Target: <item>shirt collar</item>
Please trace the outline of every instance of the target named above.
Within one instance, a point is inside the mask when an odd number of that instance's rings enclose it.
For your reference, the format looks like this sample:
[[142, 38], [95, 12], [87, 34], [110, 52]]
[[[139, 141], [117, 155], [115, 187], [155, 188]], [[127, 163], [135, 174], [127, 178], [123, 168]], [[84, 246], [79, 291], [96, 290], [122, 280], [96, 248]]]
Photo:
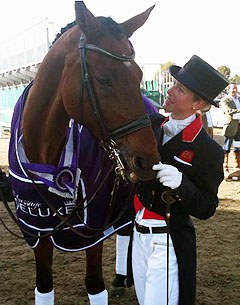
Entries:
[[[201, 115], [197, 114], [196, 116], [195, 114], [189, 117], [184, 120], [183, 119], [184, 123], [189, 122], [191, 123], [183, 129], [182, 134], [182, 141], [185, 142], [193, 142], [201, 130], [203, 126]], [[161, 126], [162, 126], [171, 119], [169, 115], [164, 121]], [[180, 121], [176, 120], [174, 121], [178, 121], [178, 122]]]

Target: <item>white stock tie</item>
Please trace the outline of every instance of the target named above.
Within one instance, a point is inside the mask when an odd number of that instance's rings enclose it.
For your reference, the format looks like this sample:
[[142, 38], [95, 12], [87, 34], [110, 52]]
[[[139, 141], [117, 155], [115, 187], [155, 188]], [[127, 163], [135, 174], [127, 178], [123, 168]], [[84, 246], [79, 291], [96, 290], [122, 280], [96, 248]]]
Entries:
[[172, 120], [167, 122], [163, 125], [164, 132], [166, 135], [172, 138], [173, 137], [181, 131], [181, 128], [179, 128], [179, 124], [175, 124]]

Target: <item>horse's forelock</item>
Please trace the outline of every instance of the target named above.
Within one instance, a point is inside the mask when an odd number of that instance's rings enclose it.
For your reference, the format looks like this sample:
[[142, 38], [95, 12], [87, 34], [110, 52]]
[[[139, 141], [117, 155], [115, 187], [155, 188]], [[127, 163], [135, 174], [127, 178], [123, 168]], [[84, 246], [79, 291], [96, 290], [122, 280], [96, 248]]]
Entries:
[[[106, 17], [101, 16], [97, 17], [98, 21], [104, 26], [108, 28], [109, 32], [117, 39], [119, 39], [126, 35], [125, 34], [123, 29], [121, 25], [120, 25], [116, 22], [110, 17]], [[67, 31], [77, 24], [76, 21], [74, 21], [72, 22], [67, 24], [65, 27], [61, 28], [60, 32], [58, 33], [52, 43], [52, 45]]]
[[107, 27], [110, 33], [117, 39], [119, 39], [126, 35], [125, 34], [123, 28], [116, 22], [110, 17], [105, 17], [99, 16], [101, 17], [97, 17], [98, 21], [105, 27]]

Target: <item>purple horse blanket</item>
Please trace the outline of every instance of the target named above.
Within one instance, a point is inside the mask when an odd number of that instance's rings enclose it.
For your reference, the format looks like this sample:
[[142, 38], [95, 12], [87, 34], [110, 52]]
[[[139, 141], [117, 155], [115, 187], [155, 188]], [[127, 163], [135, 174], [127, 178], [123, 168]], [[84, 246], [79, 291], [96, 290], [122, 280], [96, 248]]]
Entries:
[[[9, 147], [9, 179], [13, 189], [16, 206], [16, 214], [26, 240], [32, 248], [36, 247], [39, 241], [39, 236], [52, 231], [50, 237], [54, 246], [60, 250], [69, 251], [80, 251], [92, 246], [110, 236], [120, 229], [130, 224], [134, 216], [132, 187], [131, 183], [121, 182], [114, 201], [114, 206], [109, 217], [109, 205], [114, 184], [115, 175], [112, 162], [101, 148], [87, 129], [71, 120], [69, 126], [65, 143], [58, 166], [47, 164], [37, 164], [29, 162], [24, 150], [24, 137], [20, 125], [21, 117], [25, 102], [30, 86], [28, 86], [18, 100], [14, 110], [11, 127], [11, 135]], [[60, 223], [62, 218], [70, 214], [76, 206], [79, 206], [78, 214], [74, 216], [64, 228], [57, 232], [53, 229]], [[157, 112], [150, 102], [144, 97], [147, 113]], [[97, 194], [93, 197], [101, 182], [106, 179]], [[34, 182], [30, 177], [29, 173], [34, 175]]]

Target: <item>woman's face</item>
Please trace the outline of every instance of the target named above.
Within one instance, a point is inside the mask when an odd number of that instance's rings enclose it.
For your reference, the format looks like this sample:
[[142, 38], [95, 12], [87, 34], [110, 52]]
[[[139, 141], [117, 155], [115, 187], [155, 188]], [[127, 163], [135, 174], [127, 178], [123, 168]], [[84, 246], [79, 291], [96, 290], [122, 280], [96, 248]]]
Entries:
[[195, 98], [194, 93], [187, 88], [179, 82], [175, 81], [173, 86], [168, 90], [168, 94], [165, 100], [163, 107], [166, 112], [170, 112], [172, 114], [172, 118], [181, 120], [186, 118], [190, 116], [196, 112], [198, 110], [196, 109], [198, 102]]

